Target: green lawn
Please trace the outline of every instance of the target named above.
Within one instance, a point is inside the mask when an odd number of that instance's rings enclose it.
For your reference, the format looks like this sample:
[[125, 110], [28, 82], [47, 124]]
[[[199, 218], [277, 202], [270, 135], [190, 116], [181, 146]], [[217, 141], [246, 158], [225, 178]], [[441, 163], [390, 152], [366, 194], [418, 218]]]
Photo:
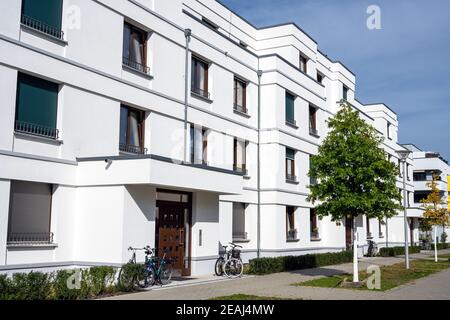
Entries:
[[[450, 261], [442, 261], [436, 262], [429, 260], [411, 260], [411, 267], [409, 271], [404, 268], [404, 263], [381, 267], [381, 291], [386, 291], [398, 286], [430, 275], [437, 272], [450, 268]], [[302, 286], [319, 287], [334, 288], [339, 287], [340, 283], [346, 278], [351, 281], [353, 275], [347, 274], [343, 275], [339, 275], [320, 278], [304, 282], [292, 284], [296, 286]], [[360, 272], [359, 276], [361, 281], [367, 279], [369, 275], [365, 272]], [[365, 286], [356, 290], [370, 290]]]
[[209, 300], [285, 300], [285, 299], [274, 297], [269, 297], [252, 295], [242, 294], [236, 294], [232, 295], [226, 296], [212, 298]]
[[[438, 253], [438, 256], [439, 258], [450, 259], [450, 254], [439, 255]], [[432, 257], [434, 258], [434, 254]]]

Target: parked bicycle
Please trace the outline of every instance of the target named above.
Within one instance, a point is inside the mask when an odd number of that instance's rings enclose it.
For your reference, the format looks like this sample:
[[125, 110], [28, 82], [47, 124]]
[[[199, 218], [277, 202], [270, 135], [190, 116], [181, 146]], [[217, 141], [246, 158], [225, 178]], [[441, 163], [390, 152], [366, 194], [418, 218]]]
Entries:
[[155, 256], [156, 249], [152, 249], [148, 246], [144, 248], [135, 248], [129, 247], [128, 250], [133, 252], [128, 264], [137, 265], [136, 258], [136, 251], [143, 250], [145, 251], [145, 261], [143, 271], [138, 273], [132, 272], [133, 273], [125, 272], [123, 267], [120, 271], [118, 279], [120, 285], [126, 289], [130, 290], [135, 287], [138, 286], [142, 288], [146, 288], [157, 283], [164, 285], [169, 284], [172, 276], [172, 260], [166, 258], [168, 250], [165, 250], [162, 258]]
[[242, 246], [237, 245], [233, 243], [228, 243], [231, 245], [231, 249], [227, 251], [227, 246], [223, 246], [225, 254], [221, 254], [221, 255], [217, 260], [215, 264], [215, 273], [217, 276], [221, 276], [225, 275], [229, 278], [241, 277], [243, 273], [243, 263], [241, 257], [241, 251], [237, 248], [242, 248]]
[[172, 276], [173, 271], [172, 266], [173, 262], [172, 259], [166, 258], [168, 250], [164, 250], [163, 256], [164, 257], [160, 258], [154, 254], [158, 251], [155, 249], [150, 249], [146, 251], [145, 264], [145, 271], [143, 279], [139, 283], [140, 288], [146, 288], [151, 285], [154, 285], [158, 283], [162, 286], [169, 284]]
[[373, 241], [372, 240], [368, 240], [368, 249], [367, 256], [369, 257], [373, 257], [377, 256], [378, 252], [378, 248], [377, 244]]

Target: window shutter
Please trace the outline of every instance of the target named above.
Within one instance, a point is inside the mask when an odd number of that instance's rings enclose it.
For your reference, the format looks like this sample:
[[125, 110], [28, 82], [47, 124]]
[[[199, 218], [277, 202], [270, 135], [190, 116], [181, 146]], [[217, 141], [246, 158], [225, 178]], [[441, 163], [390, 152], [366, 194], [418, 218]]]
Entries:
[[62, 0], [38, 0], [40, 1], [32, 0], [22, 0], [22, 14], [26, 16], [34, 19], [44, 23], [56, 29], [61, 30], [62, 10]]

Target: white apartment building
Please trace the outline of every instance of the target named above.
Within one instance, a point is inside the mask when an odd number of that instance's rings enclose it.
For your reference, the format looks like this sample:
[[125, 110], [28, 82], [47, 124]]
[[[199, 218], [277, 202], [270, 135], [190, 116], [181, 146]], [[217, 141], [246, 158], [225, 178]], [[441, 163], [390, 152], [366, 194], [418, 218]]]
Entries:
[[[327, 133], [326, 120], [337, 112], [340, 100], [345, 99], [386, 138], [383, 146], [392, 161], [398, 162], [398, 116], [384, 104], [363, 105], [355, 97], [356, 76], [342, 64], [327, 57], [309, 35], [293, 23], [257, 28], [215, 0], [12, 0], [0, 2], [0, 166], [0, 271], [4, 272], [100, 265], [120, 266], [129, 260], [128, 246], [169, 248], [177, 261], [175, 267], [183, 275], [211, 274], [222, 246], [232, 241], [241, 243], [246, 260], [258, 256], [294, 255], [344, 250], [351, 242], [351, 224], [344, 221], [340, 225], [316, 218], [312, 204], [306, 201], [311, 181], [307, 174], [310, 160]], [[362, 250], [368, 237], [383, 246], [403, 244], [403, 217], [401, 213], [384, 224], [361, 217], [357, 223]], [[413, 160], [409, 157], [407, 191], [409, 202], [413, 199]], [[412, 222], [411, 238], [418, 239], [417, 226]], [[421, 214], [410, 210], [411, 219]], [[399, 191], [404, 186], [398, 177]]]
[[[415, 191], [414, 196], [414, 207], [419, 208], [423, 210], [423, 205], [420, 200], [427, 198], [431, 191], [431, 189], [427, 184], [433, 180], [433, 175], [437, 175], [437, 186], [440, 190], [442, 201], [442, 207], [448, 209], [448, 177], [450, 174], [450, 167], [447, 160], [442, 157], [439, 153], [430, 151], [424, 151], [420, 149], [413, 144], [405, 144], [403, 146], [413, 152], [414, 167], [413, 176], [413, 182]], [[444, 228], [439, 226], [437, 229], [437, 236], [440, 238]], [[445, 232], [449, 235], [450, 229], [446, 228]]]

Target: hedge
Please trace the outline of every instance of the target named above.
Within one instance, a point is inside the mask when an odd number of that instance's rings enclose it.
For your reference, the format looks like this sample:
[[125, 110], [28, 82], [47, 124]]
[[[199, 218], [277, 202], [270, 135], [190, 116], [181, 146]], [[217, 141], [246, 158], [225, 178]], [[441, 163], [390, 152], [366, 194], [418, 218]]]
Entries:
[[[396, 247], [385, 247], [380, 249], [378, 255], [382, 257], [392, 257], [405, 254], [405, 248], [400, 246]], [[419, 247], [421, 246], [410, 246], [409, 249], [409, 253], [420, 253], [421, 248]]]
[[[15, 273], [11, 278], [4, 275], [0, 275], [0, 300], [75, 300], [92, 298], [111, 293], [117, 290], [114, 284], [116, 275], [116, 269], [112, 267], [100, 266], [102, 267], [93, 267], [89, 269], [77, 270], [62, 270], [52, 273], [33, 272], [27, 273]], [[69, 288], [67, 284], [71, 277], [75, 277], [74, 272], [81, 272], [80, 277], [79, 286], [74, 286], [74, 288]], [[76, 281], [72, 282], [76, 285]]]
[[247, 273], [260, 275], [296, 270], [318, 267], [351, 262], [353, 258], [352, 251], [343, 251], [341, 252], [329, 253], [311, 254], [296, 256], [285, 256], [266, 258], [258, 258], [250, 260]]

